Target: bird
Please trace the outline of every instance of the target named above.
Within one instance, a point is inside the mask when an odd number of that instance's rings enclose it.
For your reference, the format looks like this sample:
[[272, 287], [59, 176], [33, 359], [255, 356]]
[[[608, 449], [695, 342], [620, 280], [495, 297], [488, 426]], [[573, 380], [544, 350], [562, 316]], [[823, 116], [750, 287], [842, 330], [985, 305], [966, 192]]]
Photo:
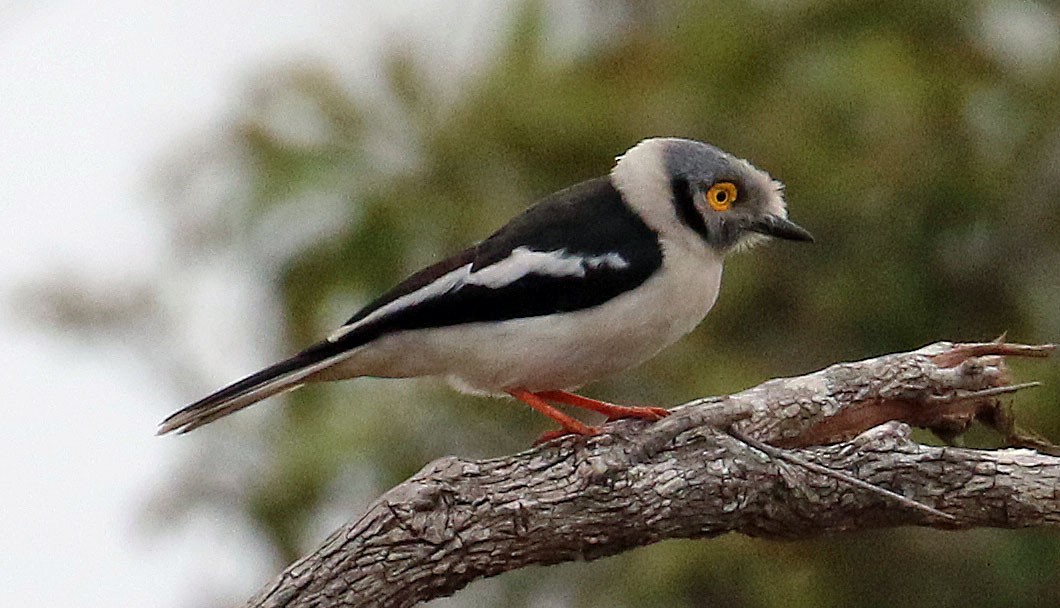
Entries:
[[725, 256], [772, 238], [812, 242], [812, 234], [788, 218], [783, 184], [752, 164], [705, 142], [673, 137], [646, 138], [618, 156], [609, 174], [578, 183], [540, 200], [483, 240], [412, 275], [359, 310], [327, 337], [296, 354], [187, 405], [161, 422], [157, 434], [188, 432], [267, 398], [313, 383], [367, 377], [441, 377], [460, 392], [515, 398], [555, 421], [560, 428], [544, 435], [542, 441], [566, 434], [592, 436], [602, 432], [555, 407], [567, 405], [599, 412], [609, 417], [658, 420], [670, 413], [662, 407], [616, 405], [573, 393], [586, 384], [645, 362], [697, 327], [718, 299]]

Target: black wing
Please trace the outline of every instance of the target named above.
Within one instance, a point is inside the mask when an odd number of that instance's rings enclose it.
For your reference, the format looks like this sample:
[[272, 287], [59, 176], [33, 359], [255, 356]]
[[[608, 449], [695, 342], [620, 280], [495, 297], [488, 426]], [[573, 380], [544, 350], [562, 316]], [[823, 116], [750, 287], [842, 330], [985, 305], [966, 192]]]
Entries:
[[[343, 325], [352, 330], [333, 341], [335, 352], [361, 345], [388, 332], [539, 316], [582, 309], [598, 305], [641, 284], [661, 266], [662, 254], [657, 236], [628, 206], [608, 178], [598, 178], [567, 188], [539, 202], [482, 242], [448, 259], [416, 273], [357, 313]], [[370, 315], [405, 296], [426, 288], [449, 273], [471, 264], [471, 273], [507, 260], [517, 248], [538, 252], [560, 252], [590, 260], [613, 254], [623, 261], [622, 265], [585, 263], [579, 275], [529, 271], [518, 279], [501, 286], [462, 284], [409, 306], [395, 309], [366, 322]]]

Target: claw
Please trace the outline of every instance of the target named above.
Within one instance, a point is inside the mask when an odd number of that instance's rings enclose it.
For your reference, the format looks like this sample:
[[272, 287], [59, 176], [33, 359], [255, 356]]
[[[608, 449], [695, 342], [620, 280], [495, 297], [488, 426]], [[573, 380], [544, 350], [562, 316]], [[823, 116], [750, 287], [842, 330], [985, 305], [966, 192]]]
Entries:
[[650, 421], [658, 421], [670, 414], [669, 410], [663, 408], [646, 406], [642, 407], [620, 406], [614, 405], [616, 412], [608, 416], [607, 421], [613, 421], [625, 418], [635, 418]]
[[587, 433], [577, 433], [564, 429], [557, 429], [545, 432], [536, 439], [532, 445], [536, 446], [544, 444], [556, 439], [570, 435], [595, 436], [601, 434], [602, 432], [598, 427], [586, 427]]

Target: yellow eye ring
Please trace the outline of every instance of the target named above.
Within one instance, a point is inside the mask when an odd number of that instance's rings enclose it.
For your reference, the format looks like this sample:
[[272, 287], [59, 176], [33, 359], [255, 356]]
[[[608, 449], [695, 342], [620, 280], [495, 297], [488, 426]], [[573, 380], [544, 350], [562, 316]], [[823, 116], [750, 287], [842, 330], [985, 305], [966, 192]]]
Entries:
[[719, 182], [715, 184], [706, 192], [705, 197], [710, 207], [716, 211], [727, 211], [737, 199], [737, 188], [732, 182]]

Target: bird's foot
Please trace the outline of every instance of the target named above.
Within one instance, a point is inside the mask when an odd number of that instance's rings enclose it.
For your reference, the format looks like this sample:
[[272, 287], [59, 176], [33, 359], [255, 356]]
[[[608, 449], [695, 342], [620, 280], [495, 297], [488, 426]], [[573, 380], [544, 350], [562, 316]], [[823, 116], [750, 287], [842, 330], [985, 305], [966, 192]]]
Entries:
[[561, 403], [597, 412], [605, 415], [609, 421], [627, 418], [634, 418], [652, 421], [657, 421], [671, 414], [665, 408], [644, 406], [622, 406], [585, 397], [564, 391], [545, 391], [534, 394], [548, 401]]
[[546, 391], [534, 393], [521, 389], [511, 389], [509, 394], [558, 423], [563, 428], [544, 433], [533, 444], [539, 445], [560, 437], [568, 435], [596, 436], [602, 432], [599, 428], [590, 426], [556, 409], [549, 402], [561, 403], [597, 412], [606, 415], [608, 421], [629, 418], [657, 421], [670, 414], [668, 410], [659, 407], [621, 406], [584, 397], [563, 391]]
[[511, 389], [509, 394], [561, 425], [562, 429], [548, 432], [538, 438], [534, 445], [540, 444], [564, 435], [571, 434], [589, 436], [599, 435], [601, 431], [597, 428], [589, 426], [574, 418], [558, 410], [539, 395], [522, 389]]

